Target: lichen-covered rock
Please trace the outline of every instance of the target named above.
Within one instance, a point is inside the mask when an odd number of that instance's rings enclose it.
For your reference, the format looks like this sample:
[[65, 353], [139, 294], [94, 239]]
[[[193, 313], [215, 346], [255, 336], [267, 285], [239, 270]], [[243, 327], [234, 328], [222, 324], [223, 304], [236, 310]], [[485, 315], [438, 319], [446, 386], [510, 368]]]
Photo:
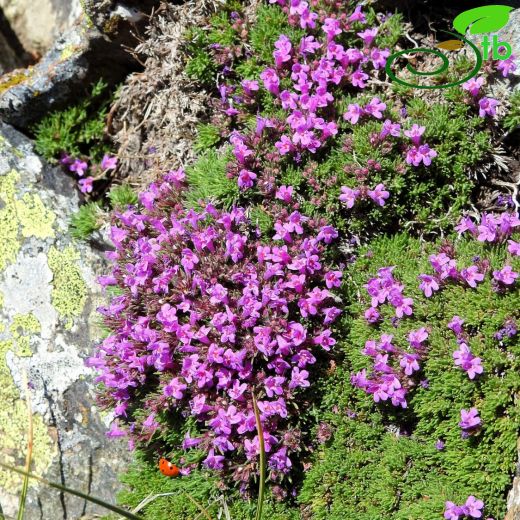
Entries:
[[[0, 8], [26, 50], [34, 54], [41, 54], [50, 48], [57, 36], [72, 25], [81, 14], [80, 0], [0, 0]], [[35, 12], [38, 12], [38, 23], [35, 23]]]
[[[27, 445], [28, 413], [24, 380], [29, 383], [34, 435], [34, 450], [32, 471], [49, 479], [113, 502], [118, 487], [117, 471], [128, 458], [126, 447], [105, 437], [107, 418], [100, 416], [94, 405], [91, 370], [84, 365], [84, 360], [100, 332], [92, 319], [100, 298], [94, 276], [104, 268], [103, 253], [72, 242], [67, 233], [68, 220], [79, 204], [73, 181], [59, 170], [48, 166], [33, 152], [31, 142], [9, 126], [0, 124], [0, 285], [0, 459], [15, 466], [23, 465]], [[99, 510], [84, 501], [33, 483], [29, 491], [27, 518], [74, 519]], [[7, 517], [15, 513], [21, 484], [21, 477], [0, 469], [0, 503]]]
[[59, 37], [52, 47], [35, 66], [25, 69], [18, 69], [0, 79], [0, 119], [21, 129], [27, 128], [51, 110], [60, 109], [83, 93], [87, 94], [90, 83], [102, 78], [111, 85], [121, 80], [127, 73], [135, 67], [136, 62], [129, 52], [124, 48], [120, 39], [112, 40], [94, 27], [90, 27], [87, 21], [83, 19]]

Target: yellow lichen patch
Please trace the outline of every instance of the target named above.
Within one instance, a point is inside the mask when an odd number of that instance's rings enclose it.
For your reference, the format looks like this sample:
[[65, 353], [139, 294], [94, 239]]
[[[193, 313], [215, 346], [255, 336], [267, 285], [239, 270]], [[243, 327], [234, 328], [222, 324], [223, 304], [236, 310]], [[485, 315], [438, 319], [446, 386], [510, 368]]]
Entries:
[[83, 310], [87, 295], [87, 287], [82, 277], [78, 264], [80, 255], [72, 246], [68, 246], [62, 252], [53, 247], [49, 250], [48, 257], [48, 264], [53, 274], [52, 304], [61, 317], [68, 319], [67, 326], [69, 329], [73, 323], [73, 318], [79, 316]]
[[18, 69], [11, 72], [3, 76], [0, 82], [0, 94], [6, 91], [14, 86], [19, 85], [32, 76], [33, 71], [32, 67], [25, 69]]
[[[2, 405], [0, 409], [0, 452], [2, 456], [2, 461], [8, 464], [19, 466], [23, 464], [27, 442], [27, 432], [28, 424], [26, 403], [20, 399], [19, 391], [14, 384], [11, 374], [6, 362], [6, 353], [13, 348], [13, 343], [9, 340], [0, 341], [0, 401]], [[41, 416], [33, 414], [33, 460], [32, 471], [41, 475], [50, 465], [55, 454], [55, 446], [50, 436], [47, 428]], [[22, 478], [16, 474], [0, 469], [0, 487], [14, 494], [21, 490]]]
[[0, 271], [4, 269], [8, 264], [14, 261], [20, 248], [20, 244], [18, 240], [18, 233], [19, 225], [16, 213], [15, 194], [15, 189], [19, 176], [17, 172], [13, 171], [0, 178], [0, 242], [2, 245], [0, 248]]
[[50, 210], [46, 208], [38, 195], [25, 193], [21, 200], [16, 200], [16, 209], [19, 220], [22, 227], [22, 233], [23, 237], [28, 237], [33, 236], [37, 238], [45, 238], [54, 236], [53, 225], [56, 218], [55, 214]]
[[15, 315], [9, 329], [16, 346], [15, 354], [20, 357], [27, 357], [32, 355], [32, 352], [30, 348], [30, 335], [41, 332], [41, 325], [35, 316], [31, 313], [27, 314], [21, 315]]
[[15, 260], [21, 245], [19, 238], [20, 226], [22, 237], [28, 237], [33, 236], [39, 238], [54, 237], [53, 225], [56, 218], [52, 211], [44, 207], [43, 203], [38, 195], [25, 194], [19, 201], [16, 196], [16, 186], [20, 179], [19, 173], [13, 170], [3, 176], [0, 176], [0, 242], [2, 246], [0, 250], [0, 272]]
[[66, 46], [62, 51], [60, 55], [60, 61], [64, 61], [68, 59], [76, 53], [78, 49], [78, 45], [71, 45], [73, 44]]

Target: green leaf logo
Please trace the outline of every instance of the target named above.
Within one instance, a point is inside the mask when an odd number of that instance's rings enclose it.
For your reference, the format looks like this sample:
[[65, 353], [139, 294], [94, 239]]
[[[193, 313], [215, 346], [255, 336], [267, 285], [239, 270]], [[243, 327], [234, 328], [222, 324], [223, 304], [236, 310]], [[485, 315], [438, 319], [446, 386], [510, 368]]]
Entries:
[[465, 34], [469, 28], [470, 34], [476, 34], [496, 32], [508, 23], [510, 11], [514, 8], [503, 5], [488, 5], [465, 11], [458, 15], [454, 20], [453, 24], [456, 31], [461, 34]]

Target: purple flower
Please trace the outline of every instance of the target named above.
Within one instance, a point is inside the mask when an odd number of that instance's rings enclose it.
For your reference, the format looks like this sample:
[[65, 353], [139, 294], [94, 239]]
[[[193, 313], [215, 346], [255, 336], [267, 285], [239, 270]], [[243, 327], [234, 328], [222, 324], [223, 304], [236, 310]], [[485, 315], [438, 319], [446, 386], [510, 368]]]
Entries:
[[166, 397], [172, 397], [178, 400], [183, 399], [184, 395], [183, 391], [187, 388], [187, 385], [181, 382], [181, 380], [177, 377], [175, 377], [164, 387], [163, 392]]
[[369, 104], [364, 107], [365, 112], [371, 115], [377, 119], [382, 119], [383, 115], [382, 113], [386, 108], [386, 104], [379, 99], [378, 97], [374, 97]]
[[360, 69], [357, 69], [351, 76], [351, 82], [353, 86], [361, 88], [365, 88], [366, 84], [366, 80], [368, 80], [369, 76]]
[[511, 285], [515, 283], [515, 281], [519, 276], [517, 272], [513, 271], [511, 265], [505, 265], [501, 270], [497, 270], [493, 271], [493, 278], [499, 282], [505, 285]]
[[275, 46], [276, 50], [273, 52], [273, 56], [275, 59], [275, 63], [278, 68], [282, 67], [284, 63], [290, 61], [291, 57], [292, 44], [288, 37], [284, 35], [280, 35], [279, 39], [275, 42]]
[[417, 354], [413, 354], [405, 353], [402, 357], [400, 361], [400, 366], [403, 368], [406, 375], [411, 376], [414, 371], [421, 370], [418, 361], [419, 357]]
[[269, 466], [270, 468], [280, 472], [285, 473], [292, 467], [292, 463], [290, 459], [287, 454], [287, 447], [282, 447], [282, 448], [269, 457]]
[[520, 242], [517, 242], [513, 240], [508, 240], [508, 252], [514, 256], [520, 256]]
[[484, 79], [483, 77], [480, 77], [476, 78], [472, 78], [464, 83], [462, 84], [462, 88], [467, 91], [469, 92], [472, 97], [477, 97], [480, 91], [480, 89], [484, 83]]
[[363, 23], [367, 22], [366, 21], [365, 15], [361, 12], [361, 10], [363, 6], [361, 5], [357, 5], [354, 11], [349, 17], [349, 21], [353, 22], [357, 21]]
[[453, 357], [456, 365], [460, 366], [464, 371], [466, 371], [470, 379], [473, 380], [477, 374], [483, 373], [483, 368], [481, 364], [481, 359], [477, 357], [473, 356], [468, 346], [464, 343], [460, 343], [459, 348], [453, 353]]
[[474, 407], [473, 407], [468, 410], [462, 409], [460, 413], [461, 421], [460, 419], [459, 426], [465, 431], [470, 431], [476, 428], [481, 424], [481, 420], [479, 416], [478, 410]]
[[187, 273], [194, 271], [195, 265], [199, 263], [199, 259], [195, 253], [189, 249], [185, 248], [182, 251], [182, 255], [181, 264], [184, 268]]
[[309, 9], [305, 9], [301, 15], [300, 20], [300, 27], [303, 29], [308, 28], [314, 29], [316, 26], [315, 20], [318, 19], [318, 14], [310, 11]]
[[401, 125], [397, 123], [393, 123], [390, 119], [386, 119], [383, 124], [382, 128], [380, 132], [380, 138], [385, 139], [389, 135], [396, 137], [400, 137], [401, 131]]
[[259, 75], [262, 80], [265, 88], [270, 92], [274, 94], [278, 94], [279, 88], [280, 80], [275, 70], [271, 68], [267, 68]]
[[419, 166], [422, 162], [425, 166], [429, 166], [433, 158], [437, 157], [437, 152], [430, 148], [428, 144], [422, 144], [424, 145], [410, 147], [407, 152], [406, 159], [405, 159], [407, 164], [412, 164], [415, 166]]
[[314, 36], [308, 36], [302, 38], [300, 42], [300, 48], [299, 46], [300, 53], [304, 55], [307, 54], [313, 54], [321, 47], [320, 43], [316, 41]]
[[462, 325], [465, 321], [458, 316], [456, 314], [452, 319], [448, 325], [448, 329], [449, 328], [457, 335], [461, 334], [463, 329], [462, 330]]
[[326, 273], [325, 278], [326, 286], [330, 289], [334, 287], [340, 287], [341, 283], [342, 273], [341, 271], [330, 271]]
[[225, 457], [221, 455], [215, 455], [214, 449], [210, 449], [207, 457], [203, 462], [205, 466], [209, 469], [218, 470], [223, 469]]
[[[385, 186], [381, 183], [372, 190], [367, 191], [368, 196], [377, 204], [380, 206], [385, 206], [385, 200], [389, 198], [390, 193], [385, 190]], [[341, 196], [340, 199], [341, 201]]]
[[259, 86], [258, 81], [254, 80], [248, 80], [246, 79], [241, 82], [241, 86], [242, 86], [246, 95], [250, 96], [255, 92], [259, 90]]
[[480, 273], [476, 264], [469, 267], [461, 270], [461, 276], [471, 288], [476, 288], [478, 282], [482, 282], [484, 278], [484, 274]]
[[458, 520], [465, 515], [465, 511], [463, 507], [459, 506], [454, 503], [450, 501], [446, 501], [445, 504], [444, 518], [447, 520]]
[[464, 506], [465, 510], [465, 514], [472, 518], [482, 518], [482, 509], [484, 508], [484, 504], [482, 500], [477, 499], [472, 495], [467, 498]]
[[432, 297], [433, 293], [439, 290], [439, 285], [435, 277], [426, 274], [422, 274], [417, 277], [421, 280], [419, 287], [424, 293], [427, 298]]
[[370, 57], [373, 65], [376, 70], [382, 69], [386, 66], [387, 59], [390, 55], [390, 51], [387, 49], [382, 49], [374, 48], [371, 50]]
[[351, 209], [353, 207], [356, 200], [360, 193], [359, 189], [354, 190], [345, 186], [341, 186], [341, 194], [339, 197], [340, 201], [346, 204], [347, 208]]
[[364, 316], [367, 322], [371, 324], [376, 323], [378, 322], [380, 318], [380, 314], [379, 313], [374, 307], [370, 307], [365, 311]]
[[413, 124], [412, 128], [409, 130], [405, 130], [403, 134], [410, 138], [413, 144], [418, 147], [419, 146], [421, 141], [421, 137], [424, 133], [425, 132], [425, 128], [424, 126], [420, 126], [416, 124]]
[[290, 138], [285, 135], [282, 135], [279, 141], [276, 142], [275, 145], [281, 155], [285, 155], [289, 153], [294, 150], [294, 146]]
[[444, 450], [445, 446], [445, 444], [442, 440], [438, 439], [435, 444], [435, 448], [439, 451], [440, 451]]
[[343, 114], [343, 118], [348, 121], [352, 124], [356, 124], [363, 115], [364, 111], [359, 104], [355, 103], [350, 105], [349, 103], [347, 111]]
[[363, 41], [366, 46], [370, 46], [373, 42], [378, 32], [378, 28], [373, 28], [371, 29], [367, 29], [361, 32], [357, 33], [357, 34]]
[[477, 232], [477, 228], [472, 219], [468, 217], [463, 217], [455, 228], [455, 230], [457, 230], [459, 234], [460, 235], [467, 231], [475, 235]]
[[426, 328], [422, 327], [419, 329], [410, 331], [408, 335], [408, 341], [414, 349], [420, 348], [424, 342], [428, 339], [429, 335]]
[[80, 191], [85, 194], [86, 193], [91, 193], [93, 190], [93, 184], [94, 178], [92, 177], [87, 177], [83, 179], [80, 179], [78, 183], [80, 187]]
[[239, 174], [238, 181], [238, 186], [243, 190], [251, 188], [254, 184], [254, 182], [257, 178], [257, 175], [253, 172], [245, 169], [241, 169]]
[[504, 60], [499, 60], [497, 66], [497, 70], [501, 71], [503, 77], [507, 77], [510, 73], [515, 71], [517, 70], [517, 66], [515, 62], [516, 58], [515, 54], [510, 56], [510, 57]]
[[286, 203], [290, 203], [292, 199], [293, 191], [293, 186], [289, 186], [281, 185], [276, 192], [275, 197], [280, 200], [281, 200]]
[[101, 169], [104, 170], [112, 170], [116, 168], [118, 163], [118, 161], [117, 157], [108, 155], [109, 154], [105, 154], [102, 159], [101, 164]]
[[322, 28], [326, 35], [329, 41], [334, 39], [338, 35], [342, 33], [342, 29], [341, 29], [339, 20], [335, 18], [325, 18]]
[[483, 97], [479, 102], [479, 117], [485, 117], [487, 116], [492, 117], [496, 115], [496, 108], [499, 104], [498, 100], [487, 97]]
[[106, 436], [109, 437], [115, 438], [122, 437], [127, 435], [127, 432], [119, 428], [118, 421], [113, 421], [110, 426], [110, 430], [106, 432]]
[[318, 234], [316, 238], [317, 240], [322, 241], [326, 244], [330, 244], [333, 241], [338, 237], [338, 233], [336, 229], [330, 225], [326, 225], [326, 226], [321, 227]]
[[76, 172], [78, 176], [83, 176], [85, 172], [88, 168], [88, 164], [84, 161], [79, 160], [81, 159], [76, 159], [70, 164], [69, 165], [69, 170], [72, 172]]
[[309, 372], [305, 370], [301, 370], [297, 367], [294, 367], [292, 371], [290, 383], [289, 384], [289, 388], [306, 387], [310, 386], [310, 382], [306, 379], [309, 377]]

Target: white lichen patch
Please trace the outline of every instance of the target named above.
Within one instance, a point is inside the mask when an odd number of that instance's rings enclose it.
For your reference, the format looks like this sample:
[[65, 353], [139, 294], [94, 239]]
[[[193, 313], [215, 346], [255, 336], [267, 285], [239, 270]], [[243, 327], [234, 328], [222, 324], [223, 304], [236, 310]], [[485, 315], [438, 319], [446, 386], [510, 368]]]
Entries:
[[57, 313], [51, 302], [51, 295], [53, 275], [47, 263], [47, 256], [42, 252], [32, 256], [21, 251], [18, 255], [15, 262], [8, 267], [0, 278], [0, 291], [4, 296], [4, 313], [9, 316], [32, 313], [41, 325], [40, 337], [45, 340], [51, 340], [56, 330]]

